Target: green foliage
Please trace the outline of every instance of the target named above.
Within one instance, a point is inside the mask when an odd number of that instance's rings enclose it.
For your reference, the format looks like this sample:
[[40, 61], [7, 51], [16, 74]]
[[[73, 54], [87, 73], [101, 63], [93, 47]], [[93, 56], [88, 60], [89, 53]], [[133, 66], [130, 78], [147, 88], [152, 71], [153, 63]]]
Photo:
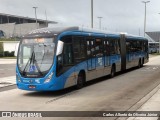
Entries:
[[21, 39], [17, 38], [0, 38], [0, 41], [19, 41]]
[[0, 57], [14, 57], [14, 51], [11, 52], [7, 51], [3, 51], [3, 42], [0, 42]]
[[160, 55], [160, 53], [153, 53], [150, 55]]
[[14, 57], [14, 51], [10, 52], [8, 51], [4, 51], [4, 57]]
[[14, 57], [14, 51], [10, 52], [8, 51], [4, 51], [3, 44], [4, 42], [8, 43], [6, 42], [12, 42], [20, 40], [19, 38], [0, 38], [0, 57]]

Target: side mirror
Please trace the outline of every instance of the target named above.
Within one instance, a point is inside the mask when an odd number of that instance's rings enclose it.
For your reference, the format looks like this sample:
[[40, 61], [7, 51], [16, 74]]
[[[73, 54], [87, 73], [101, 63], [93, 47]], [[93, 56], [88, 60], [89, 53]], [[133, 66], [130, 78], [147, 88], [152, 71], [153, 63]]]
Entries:
[[64, 42], [63, 42], [59, 40], [57, 45], [57, 49], [56, 56], [60, 55], [61, 53], [62, 55], [63, 49]]

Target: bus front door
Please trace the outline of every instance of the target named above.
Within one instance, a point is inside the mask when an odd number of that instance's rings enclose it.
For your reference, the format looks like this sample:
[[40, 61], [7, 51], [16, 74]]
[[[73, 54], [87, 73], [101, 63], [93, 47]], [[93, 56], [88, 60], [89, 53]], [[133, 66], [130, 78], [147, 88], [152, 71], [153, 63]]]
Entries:
[[95, 59], [96, 55], [95, 57], [95, 52], [94, 39], [87, 39], [87, 58], [88, 58], [87, 62], [88, 70], [95, 70], [96, 68], [96, 57]]

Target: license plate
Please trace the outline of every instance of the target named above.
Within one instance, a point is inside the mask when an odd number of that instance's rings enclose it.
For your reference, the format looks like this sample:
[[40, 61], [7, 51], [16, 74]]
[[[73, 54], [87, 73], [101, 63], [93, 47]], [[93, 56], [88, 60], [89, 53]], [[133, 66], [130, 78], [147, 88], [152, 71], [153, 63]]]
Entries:
[[29, 85], [30, 90], [31, 89], [35, 89], [37, 87], [33, 85]]

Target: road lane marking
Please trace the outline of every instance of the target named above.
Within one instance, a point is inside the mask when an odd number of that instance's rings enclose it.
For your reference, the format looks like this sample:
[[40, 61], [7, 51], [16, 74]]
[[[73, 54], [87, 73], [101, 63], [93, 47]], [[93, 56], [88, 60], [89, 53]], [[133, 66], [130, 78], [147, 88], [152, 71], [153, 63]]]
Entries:
[[5, 69], [0, 69], [0, 71], [9, 70], [15, 70], [13, 69], [7, 69], [3, 68]]
[[14, 84], [10, 85], [6, 87], [4, 86], [5, 87], [0, 87], [0, 92], [1, 92], [9, 90], [16, 89], [18, 87]]
[[160, 70], [160, 66], [147, 66], [149, 67], [144, 67], [144, 69], [139, 69], [142, 71], [153, 71]]
[[63, 94], [57, 97], [47, 101], [47, 102], [44, 103], [47, 104], [51, 103], [60, 99], [68, 96], [78, 92], [78, 90], [73, 90], [75, 91], [72, 91], [68, 93], [64, 92], [66, 93], [61, 93]]
[[6, 77], [0, 78], [0, 88], [3, 87], [5, 87], [11, 85], [16, 84], [16, 77], [14, 76], [9, 76], [11, 77]]

